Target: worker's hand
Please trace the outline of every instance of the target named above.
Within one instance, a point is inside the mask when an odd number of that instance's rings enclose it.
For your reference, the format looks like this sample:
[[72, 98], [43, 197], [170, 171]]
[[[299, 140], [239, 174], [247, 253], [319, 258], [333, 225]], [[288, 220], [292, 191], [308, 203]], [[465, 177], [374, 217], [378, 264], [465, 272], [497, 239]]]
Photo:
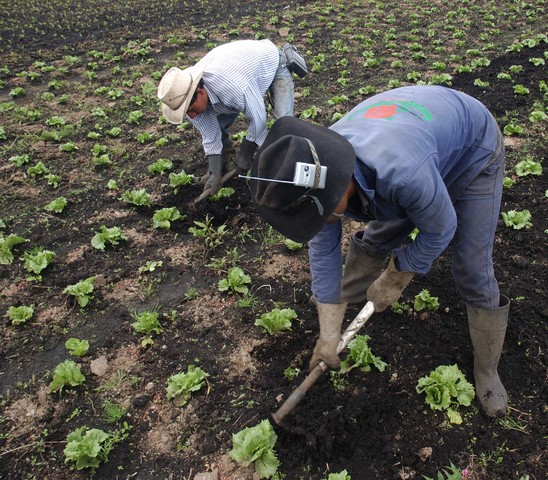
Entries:
[[246, 139], [243, 139], [236, 160], [237, 166], [240, 172], [247, 172], [251, 167], [254, 155], [258, 147], [257, 144]]
[[317, 366], [321, 360], [330, 368], [338, 368], [340, 365], [340, 360], [337, 352], [337, 348], [341, 338], [341, 327], [344, 315], [347, 305], [346, 303], [338, 304], [326, 304], [317, 302], [317, 308], [319, 317], [320, 333], [319, 339], [317, 340], [309, 366], [310, 370]]
[[208, 175], [205, 181], [204, 188], [204, 192], [209, 189], [211, 190], [210, 194], [212, 195], [216, 193], [220, 189], [221, 185], [220, 183], [222, 178], [223, 164], [221, 155], [210, 155], [207, 157], [208, 161]]
[[378, 279], [373, 282], [367, 291], [367, 299], [373, 302], [376, 312], [382, 312], [390, 305], [399, 299], [403, 291], [413, 278], [414, 273], [408, 272], [399, 272], [396, 267], [395, 262], [396, 257], [392, 256], [388, 266]]

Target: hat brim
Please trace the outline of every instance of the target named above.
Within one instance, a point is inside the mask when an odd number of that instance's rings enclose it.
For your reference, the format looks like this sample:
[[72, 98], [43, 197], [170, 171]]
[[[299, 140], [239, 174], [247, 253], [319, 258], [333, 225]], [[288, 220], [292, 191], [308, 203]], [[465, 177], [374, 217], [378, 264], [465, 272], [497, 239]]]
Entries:
[[169, 123], [176, 124], [181, 124], [183, 121], [193, 96], [204, 73], [204, 68], [195, 66], [188, 69], [192, 75], [193, 83], [185, 100], [180, 107], [174, 110], [164, 103], [162, 103], [161, 108], [162, 115], [164, 116]]
[[[279, 232], [291, 240], [304, 244], [318, 234], [339, 203], [351, 180], [355, 163], [355, 152], [350, 143], [339, 134], [323, 126], [308, 123], [293, 117], [282, 117], [275, 123], [258, 153], [251, 170], [251, 177], [278, 178], [275, 164], [282, 161], [279, 157], [281, 151], [279, 143], [284, 141], [289, 137], [309, 138], [315, 146], [321, 165], [327, 166], [326, 184], [324, 189], [319, 189], [311, 193], [310, 199], [294, 208], [285, 211], [267, 206], [265, 202], [261, 201], [265, 188], [275, 188], [277, 197], [289, 199], [287, 203], [303, 194], [307, 189], [292, 184], [280, 183], [272, 183], [267, 187], [263, 181], [251, 180], [250, 185], [252, 199], [257, 211], [262, 218]], [[300, 157], [295, 161], [314, 163], [311, 154], [308, 158]], [[321, 214], [316, 201], [320, 202], [323, 211]], [[284, 180], [292, 180], [293, 170], [290, 177]]]

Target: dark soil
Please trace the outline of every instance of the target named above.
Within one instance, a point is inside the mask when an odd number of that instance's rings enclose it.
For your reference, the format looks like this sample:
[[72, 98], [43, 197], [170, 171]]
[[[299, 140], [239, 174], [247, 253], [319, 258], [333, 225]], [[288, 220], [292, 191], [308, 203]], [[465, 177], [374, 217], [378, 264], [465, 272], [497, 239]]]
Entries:
[[[12, 28], [0, 32], [9, 49], [0, 59], [11, 71], [1, 74], [0, 102], [11, 102], [9, 91], [22, 84], [28, 93], [12, 101], [19, 107], [40, 108], [49, 114], [34, 122], [6, 112], [0, 113], [0, 125], [8, 134], [0, 143], [2, 151], [0, 217], [6, 224], [4, 232], [24, 236], [30, 243], [16, 247], [16, 262], [0, 268], [0, 316], [12, 305], [34, 305], [35, 317], [27, 324], [15, 327], [3, 316], [0, 376], [0, 479], [84, 479], [93, 476], [89, 471], [78, 472], [64, 463], [63, 451], [67, 434], [81, 425], [111, 431], [126, 422], [132, 428], [94, 475], [102, 479], [192, 479], [198, 472], [219, 471], [219, 479], [252, 479], [252, 469], [241, 469], [227, 460], [233, 434], [268, 417], [302, 380], [318, 331], [315, 310], [309, 303], [309, 279], [306, 248], [292, 252], [255, 214], [245, 182], [233, 179], [227, 183], [236, 193], [218, 202], [205, 201], [192, 210], [188, 205], [202, 191], [199, 186], [184, 187], [175, 195], [166, 175], [151, 175], [146, 167], [159, 158], [172, 158], [175, 172], [203, 173], [204, 164], [197, 132], [160, 123], [155, 99], [146, 99], [142, 123], [127, 124], [127, 112], [138, 109], [128, 98], [141, 92], [140, 85], [178, 51], [186, 51], [185, 62], [206, 52], [198, 33], [209, 28], [209, 39], [229, 42], [231, 28], [240, 28], [240, 38], [252, 37], [259, 18], [263, 30], [280, 43], [276, 30], [264, 20], [294, 10], [293, 24], [305, 21], [317, 32], [317, 42], [308, 47], [304, 31], [294, 42], [311, 56], [330, 49], [339, 32], [322, 18], [365, 19], [364, 7], [342, 7], [319, 13], [305, 2], [232, 2], [229, 17], [220, 3], [168, 2], [134, 2], [114, 7], [114, 13], [97, 8], [97, 15], [64, 31], [48, 20], [50, 14], [62, 24], [71, 11], [42, 13], [46, 28], [11, 14]], [[471, 381], [473, 358], [463, 300], [456, 293], [450, 274], [451, 247], [440, 257], [429, 274], [413, 281], [402, 298], [409, 303], [424, 288], [439, 299], [440, 310], [423, 314], [377, 313], [366, 330], [373, 352], [389, 364], [385, 372], [351, 373], [342, 386], [324, 374], [277, 432], [276, 451], [286, 480], [322, 479], [345, 468], [353, 480], [430, 478], [452, 463], [471, 472], [468, 478], [494, 480], [546, 479], [548, 305], [546, 291], [547, 177], [543, 175], [516, 177], [514, 186], [504, 189], [501, 211], [529, 209], [533, 227], [516, 231], [500, 223], [495, 242], [495, 266], [502, 293], [511, 298], [510, 320], [499, 371], [509, 395], [509, 412], [502, 421], [483, 417], [476, 402], [463, 413], [463, 425], [449, 425], [445, 413], [429, 410], [415, 389], [418, 379], [441, 365], [457, 364]], [[489, 66], [453, 76], [450, 86], [479, 98], [494, 114], [502, 129], [512, 120], [529, 125], [526, 135], [506, 138], [508, 177], [526, 153], [538, 161], [546, 157], [546, 124], [527, 123], [535, 101], [547, 105], [538, 83], [546, 79], [546, 69], [532, 65], [530, 58], [546, 58], [546, 43], [514, 52], [491, 50]], [[315, 121], [329, 126], [333, 112], [344, 112], [366, 96], [355, 91], [361, 84], [385, 85], [394, 72], [368, 71], [350, 53], [330, 56], [323, 71], [296, 82], [299, 94], [309, 87], [311, 96], [298, 95], [296, 115], [315, 104], [324, 108]], [[54, 367], [69, 356], [63, 344], [69, 336], [90, 340], [91, 349], [79, 362], [86, 377], [85, 385], [56, 394], [46, 392]], [[36, 70], [36, 59], [61, 65], [66, 54], [81, 55], [85, 62], [70, 71], [57, 95], [69, 94], [67, 105], [44, 99], [33, 102], [56, 76], [45, 72], [35, 83], [17, 73]], [[191, 403], [179, 409], [165, 398], [167, 377], [184, 370], [193, 363], [209, 373], [208, 387], [193, 393]], [[238, 307], [239, 296], [218, 292], [216, 283], [237, 263], [252, 277], [253, 307]], [[58, 143], [37, 139], [53, 114], [81, 123], [69, 139], [80, 147], [74, 154], [60, 153]], [[269, 336], [253, 324], [257, 316], [277, 306], [293, 308], [300, 316], [290, 332]], [[134, 312], [153, 308], [160, 312], [163, 332], [145, 349], [131, 326]], [[40, 282], [27, 281], [21, 253], [37, 245], [57, 253]], [[219, 247], [208, 249], [187, 230], [208, 215], [216, 228], [226, 223], [228, 233]], [[93, 90], [112, 81], [110, 72], [119, 64], [125, 81], [136, 71], [136, 85], [125, 84], [121, 107]], [[100, 253], [91, 247], [91, 238], [102, 225], [121, 227], [129, 239]], [[65, 287], [91, 276], [97, 277], [93, 301], [82, 310], [63, 291]], [[167, 230], [152, 230], [151, 216], [156, 209], [174, 206], [186, 217]], [[93, 58], [88, 52], [112, 50], [151, 38], [151, 50], [142, 58], [123, 48], [120, 60]], [[134, 207], [120, 200], [124, 190], [144, 187], [153, 197], [153, 207]], [[26, 168], [40, 160], [63, 179], [55, 190], [43, 178], [27, 176]], [[116, 151], [114, 166], [93, 167], [91, 148], [100, 141]], [[127, 410], [120, 423], [107, 423], [103, 413], [106, 401], [118, 403]], [[143, 131], [170, 138], [162, 149], [134, 140]], [[43, 205], [63, 194], [70, 202], [61, 215], [44, 212]], [[347, 55], [350, 83], [346, 89], [337, 84], [340, 57]], [[121, 138], [91, 140], [88, 132], [122, 127]], [[88, 84], [82, 73], [87, 62], [99, 62], [99, 77]], [[18, 168], [7, 159], [28, 152], [32, 163]], [[347, 91], [349, 99], [335, 107], [325, 104], [328, 98]], [[110, 115], [106, 124], [90, 113], [93, 108], [104, 107]], [[524, 67], [509, 80], [497, 77], [514, 64]], [[106, 373], [97, 375], [93, 362], [103, 356], [108, 364]], [[296, 380], [288, 381], [283, 372], [289, 366], [303, 370]], [[139, 274], [146, 261], [163, 261], [156, 271]], [[167, 34], [186, 36], [184, 46], [166, 42]], [[529, 96], [514, 94], [515, 83], [528, 87]], [[82, 1], [70, 8], [89, 12], [89, 3]], [[399, 27], [411, 29], [415, 24], [406, 16]], [[106, 188], [109, 179], [117, 179], [119, 190]], [[238, 121], [233, 132], [247, 128], [244, 121]], [[477, 78], [489, 82], [489, 87], [477, 87]], [[348, 313], [349, 321], [360, 309], [352, 306]], [[419, 454], [430, 446], [432, 455]]]

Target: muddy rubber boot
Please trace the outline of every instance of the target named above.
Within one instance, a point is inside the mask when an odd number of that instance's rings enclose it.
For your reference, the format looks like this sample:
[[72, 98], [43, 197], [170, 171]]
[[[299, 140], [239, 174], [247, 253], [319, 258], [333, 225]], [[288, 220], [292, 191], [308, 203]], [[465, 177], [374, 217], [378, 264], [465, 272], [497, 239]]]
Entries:
[[341, 288], [341, 302], [346, 302], [352, 304], [361, 303], [365, 302], [367, 289], [381, 274], [383, 265], [386, 259], [385, 254], [380, 257], [375, 257], [371, 255], [359, 246], [356, 239], [356, 235], [364, 234], [359, 232], [351, 237], [345, 263], [344, 273]]
[[510, 302], [506, 296], [501, 295], [499, 307], [494, 309], [486, 309], [467, 304], [467, 311], [470, 334], [474, 350], [474, 372], [476, 395], [479, 400], [483, 410], [488, 417], [500, 417], [505, 415], [507, 408], [507, 393], [499, 377], [497, 369], [506, 332]]

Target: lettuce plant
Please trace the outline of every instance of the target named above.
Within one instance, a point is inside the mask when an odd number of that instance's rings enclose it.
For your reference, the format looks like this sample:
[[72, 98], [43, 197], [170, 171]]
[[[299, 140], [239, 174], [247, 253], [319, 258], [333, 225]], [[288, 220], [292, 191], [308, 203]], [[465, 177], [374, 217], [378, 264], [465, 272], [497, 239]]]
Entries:
[[297, 319], [297, 313], [291, 308], [281, 309], [275, 308], [269, 312], [263, 314], [255, 321], [255, 325], [263, 327], [270, 335], [285, 330], [291, 330], [292, 320]]
[[67, 339], [65, 343], [65, 347], [66, 347], [70, 354], [76, 357], [80, 357], [84, 356], [87, 352], [89, 348], [89, 342], [86, 340], [82, 340], [72, 337]]
[[86, 426], [80, 427], [68, 434], [67, 439], [67, 444], [64, 450], [65, 463], [74, 462], [76, 470], [81, 470], [85, 468], [90, 468], [95, 469], [102, 463], [107, 462], [109, 454], [116, 444], [128, 437], [128, 431], [134, 428], [124, 422], [123, 426], [112, 432], [106, 432], [100, 429], [90, 429]]
[[179, 173], [175, 173], [173, 172], [169, 174], [169, 178], [170, 186], [174, 189], [174, 193], [177, 194], [179, 190], [179, 187], [191, 184], [193, 183], [193, 175], [187, 174], [184, 170]]
[[528, 228], [532, 227], [530, 210], [525, 209], [521, 211], [511, 210], [507, 212], [502, 212], [501, 214], [505, 225], [514, 229], [518, 230], [524, 228]]
[[171, 160], [164, 158], [160, 158], [153, 163], [148, 166], [147, 168], [148, 172], [161, 174], [165, 172], [167, 170], [169, 170], [173, 168], [173, 163]]
[[50, 392], [55, 392], [59, 391], [61, 393], [63, 388], [69, 386], [77, 386], [81, 384], [85, 381], [85, 377], [81, 372], [80, 368], [73, 360], [66, 360], [55, 367], [52, 381], [49, 385]]
[[23, 243], [29, 241], [24, 238], [17, 235], [11, 234], [5, 237], [0, 234], [0, 265], [8, 265], [12, 263], [14, 259], [13, 248], [18, 244]]
[[240, 293], [246, 295], [249, 291], [248, 284], [251, 284], [251, 277], [245, 274], [243, 270], [239, 267], [231, 267], [228, 271], [227, 278], [219, 280], [217, 287], [219, 291], [227, 291], [230, 293]]
[[62, 293], [67, 293], [75, 297], [80, 307], [84, 307], [88, 304], [92, 297], [90, 294], [93, 292], [94, 288], [93, 284], [95, 277], [91, 277], [80, 281], [75, 284], [67, 286]]
[[417, 312], [424, 310], [428, 310], [435, 311], [439, 308], [439, 302], [437, 297], [432, 297], [427, 289], [423, 289], [419, 294], [415, 296], [413, 310]]
[[535, 175], [542, 175], [542, 171], [543, 171], [541, 163], [534, 161], [532, 157], [528, 156], [529, 157], [517, 163], [514, 169], [517, 176], [522, 177], [520, 176]]
[[107, 461], [112, 445], [108, 442], [109, 438], [109, 434], [99, 429], [89, 429], [83, 426], [68, 434], [67, 439], [67, 444], [64, 450], [65, 460], [65, 464], [70, 461], [75, 462], [75, 466], [77, 470], [81, 470], [85, 468], [96, 468], [102, 463]]
[[53, 200], [44, 207], [45, 210], [49, 212], [60, 213], [63, 211], [67, 204], [67, 200], [65, 197], [61, 196]]
[[276, 473], [280, 463], [275, 452], [274, 447], [277, 440], [277, 436], [272, 426], [268, 420], [264, 420], [255, 426], [246, 428], [232, 435], [232, 440], [233, 448], [228, 453], [230, 457], [243, 466], [247, 466], [253, 463], [256, 472], [260, 478], [272, 478]]
[[354, 339], [349, 342], [348, 346], [349, 352], [346, 358], [341, 362], [340, 373], [347, 373], [355, 368], [359, 368], [362, 372], [367, 372], [371, 371], [371, 366], [375, 366], [379, 371], [383, 372], [387, 365], [381, 358], [373, 354], [371, 349], [368, 344], [370, 337], [366, 335], [356, 335]]
[[211, 196], [210, 195], [210, 200], [213, 201], [218, 201], [223, 198], [229, 197], [233, 195], [235, 191], [232, 187], [221, 187], [218, 192]]
[[25, 323], [32, 318], [33, 314], [34, 314], [34, 310], [33, 306], [27, 306], [23, 305], [18, 307], [14, 306], [9, 307], [6, 315], [13, 325], [19, 325]]
[[157, 210], [154, 214], [152, 219], [153, 221], [153, 228], [159, 228], [170, 229], [172, 221], [185, 219], [185, 217], [180, 214], [179, 210], [175, 207], [168, 207]]
[[199, 367], [195, 367], [194, 365], [189, 365], [186, 373], [182, 372], [168, 377], [166, 392], [168, 399], [174, 399], [175, 405], [180, 406], [187, 404], [191, 397], [191, 393], [200, 390], [205, 384], [205, 380], [209, 375]]
[[101, 225], [100, 232], [97, 232], [92, 239], [91, 243], [93, 247], [99, 250], [104, 251], [108, 243], [115, 246], [118, 245], [121, 240], [127, 240], [127, 238], [119, 227], [114, 227], [108, 228], [104, 225]]
[[344, 470], [338, 473], [331, 473], [328, 475], [327, 480], [351, 480], [351, 476], [348, 474], [347, 470]]
[[292, 251], [301, 249], [303, 246], [303, 244], [298, 242], [296, 242], [288, 238], [285, 238], [284, 241], [285, 246], [290, 250]]
[[145, 310], [138, 313], [134, 312], [132, 316], [136, 321], [130, 325], [138, 332], [145, 335], [145, 337], [141, 342], [141, 346], [144, 347], [154, 343], [152, 336], [153, 333], [160, 334], [163, 330], [158, 319], [159, 315], [158, 312]]
[[435, 410], [446, 410], [450, 423], [461, 424], [463, 419], [456, 409], [461, 406], [469, 406], [474, 398], [475, 392], [473, 385], [468, 382], [456, 364], [451, 366], [440, 365], [428, 375], [420, 378], [416, 387], [417, 393], [426, 393], [425, 403]]
[[150, 194], [144, 189], [130, 190], [124, 192], [122, 196], [122, 200], [137, 206], [147, 206], [147, 207], [151, 205], [151, 201]]
[[31, 275], [26, 279], [40, 281], [42, 278], [41, 273], [49, 264], [56, 255], [53, 251], [46, 250], [42, 247], [35, 247], [35, 248], [24, 253], [24, 267]]

